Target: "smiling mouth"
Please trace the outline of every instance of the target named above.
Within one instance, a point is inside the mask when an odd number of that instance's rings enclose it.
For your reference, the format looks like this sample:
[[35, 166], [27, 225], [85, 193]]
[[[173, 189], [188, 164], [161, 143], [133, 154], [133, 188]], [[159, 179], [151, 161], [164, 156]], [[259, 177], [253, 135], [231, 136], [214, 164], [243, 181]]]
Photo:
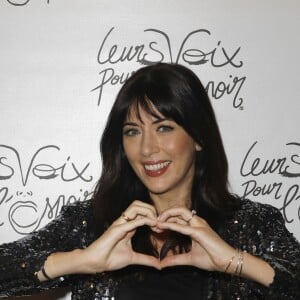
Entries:
[[169, 161], [163, 161], [165, 162], [160, 162], [148, 164], [144, 164], [144, 168], [147, 175], [152, 177], [156, 177], [161, 175], [166, 172], [171, 162]]

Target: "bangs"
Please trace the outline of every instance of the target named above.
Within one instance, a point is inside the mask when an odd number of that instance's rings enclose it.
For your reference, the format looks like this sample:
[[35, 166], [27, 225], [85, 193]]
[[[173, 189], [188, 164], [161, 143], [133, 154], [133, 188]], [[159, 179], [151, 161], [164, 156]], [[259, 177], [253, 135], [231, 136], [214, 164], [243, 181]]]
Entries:
[[189, 124], [192, 117], [197, 109], [195, 109], [195, 102], [191, 92], [191, 88], [182, 74], [175, 70], [164, 69], [163, 67], [156, 69], [155, 67], [146, 69], [141, 69], [131, 77], [128, 80], [118, 96], [118, 102], [117, 106], [119, 110], [121, 118], [117, 121], [125, 122], [125, 119], [135, 118], [141, 121], [141, 110], [152, 116], [159, 119], [164, 118], [171, 119], [184, 128], [189, 132]]
[[142, 123], [144, 122], [143, 121], [141, 117], [141, 110], [152, 116], [157, 119], [161, 119], [163, 117], [167, 117], [161, 113], [154, 105], [152, 101], [146, 96], [143, 97], [141, 97], [135, 98], [131, 105], [128, 109], [126, 117], [126, 119], [130, 120], [131, 119], [136, 118]]
[[133, 98], [130, 102], [131, 102], [128, 108], [126, 115], [126, 119], [129, 120], [133, 118], [137, 118], [142, 124], [143, 122], [141, 116], [141, 110], [152, 116], [157, 119], [167, 118], [173, 120], [181, 126], [183, 122], [182, 112], [178, 109], [178, 105], [174, 105], [177, 101], [173, 98], [170, 97], [166, 98], [161, 95], [156, 95], [156, 97], [150, 97], [145, 94], [141, 96], [140, 95]]

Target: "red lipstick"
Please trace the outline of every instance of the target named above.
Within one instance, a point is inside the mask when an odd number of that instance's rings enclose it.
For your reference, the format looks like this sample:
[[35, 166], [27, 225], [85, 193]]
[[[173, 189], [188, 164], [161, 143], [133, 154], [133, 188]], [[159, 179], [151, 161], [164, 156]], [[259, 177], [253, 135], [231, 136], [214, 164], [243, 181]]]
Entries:
[[160, 176], [166, 172], [169, 167], [170, 163], [169, 161], [157, 161], [153, 162], [145, 162], [144, 165], [144, 169], [147, 175], [151, 177], [156, 177]]

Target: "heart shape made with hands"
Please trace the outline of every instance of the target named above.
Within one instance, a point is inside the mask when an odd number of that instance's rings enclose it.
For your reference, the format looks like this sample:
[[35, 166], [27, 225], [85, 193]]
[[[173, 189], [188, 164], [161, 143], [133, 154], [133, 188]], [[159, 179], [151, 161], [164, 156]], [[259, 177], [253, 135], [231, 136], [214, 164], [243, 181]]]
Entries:
[[[235, 249], [222, 239], [209, 225], [205, 220], [197, 216], [189, 218], [190, 214], [183, 218], [179, 216], [171, 216], [163, 218], [159, 217], [157, 223], [149, 227], [152, 229], [154, 238], [154, 244], [160, 254], [159, 259], [160, 268], [183, 265], [197, 267], [204, 270], [217, 271], [223, 270], [223, 264], [222, 260], [227, 257], [231, 257]], [[173, 253], [172, 246], [169, 249], [164, 249], [165, 243], [172, 232], [180, 235], [188, 237], [190, 241], [183, 242], [183, 251], [174, 251], [179, 253]], [[162, 254], [161, 253], [166, 250], [166, 252]]]
[[[207, 270], [222, 270], [224, 258], [231, 257], [235, 249], [222, 239], [209, 225], [204, 219], [198, 216], [185, 207], [173, 207], [164, 211], [157, 217], [148, 214], [139, 214], [138, 208], [134, 211], [132, 208], [124, 212], [122, 217], [118, 220], [122, 226], [124, 235], [120, 236], [120, 240], [125, 239], [123, 244], [125, 249], [129, 250], [128, 246], [132, 247], [131, 239], [135, 235], [137, 227], [148, 226], [153, 232], [152, 237], [154, 246], [160, 254], [160, 259], [157, 259], [150, 255], [136, 252], [132, 253], [134, 259], [130, 259], [132, 264], [136, 264], [152, 266], [160, 269], [166, 267], [183, 265], [196, 267]], [[190, 239], [185, 242], [183, 236], [183, 248], [176, 245], [177, 233], [180, 240], [180, 234]], [[174, 245], [166, 246], [166, 242], [170, 242], [170, 234], [174, 236]], [[126, 216], [130, 216], [130, 219], [126, 219]], [[172, 251], [180, 248], [180, 251]]]
[[[153, 233], [152, 232], [151, 237], [152, 243], [158, 253], [160, 261], [164, 259], [166, 256], [171, 255], [174, 257], [182, 253], [174, 254], [174, 249], [178, 248], [178, 244], [176, 243], [176, 239], [180, 239], [184, 245], [184, 253], [189, 252], [191, 247], [191, 240], [189, 234], [184, 234], [180, 232], [175, 230], [171, 230], [167, 228], [162, 228], [158, 225], [156, 226], [152, 226], [144, 225], [149, 227]], [[183, 226], [189, 226], [188, 222], [184, 220], [180, 220], [173, 218], [162, 223], [174, 223], [179, 224]], [[184, 235], [187, 238], [184, 242]]]

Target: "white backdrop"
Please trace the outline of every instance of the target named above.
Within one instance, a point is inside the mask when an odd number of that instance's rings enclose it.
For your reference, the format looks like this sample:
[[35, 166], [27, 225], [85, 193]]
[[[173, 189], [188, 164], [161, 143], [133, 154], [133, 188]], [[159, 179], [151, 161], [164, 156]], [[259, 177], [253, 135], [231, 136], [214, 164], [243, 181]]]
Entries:
[[47, 223], [55, 217], [63, 204], [89, 198], [101, 170], [99, 151], [99, 141], [106, 117], [121, 85], [132, 72], [144, 65], [158, 61], [177, 62], [191, 68], [200, 78], [207, 88], [217, 115], [229, 161], [231, 186], [233, 191], [252, 200], [271, 204], [280, 208], [287, 222], [287, 226], [300, 240], [300, 200], [299, 179], [300, 175], [299, 96], [299, 69], [300, 37], [299, 1], [295, 0], [255, 0], [195, 0], [183, 1], [175, 0], [153, 1], [130, 0], [124, 1], [68, 0], [2, 0], [0, 4], [0, 174], [0, 243], [17, 239]]

